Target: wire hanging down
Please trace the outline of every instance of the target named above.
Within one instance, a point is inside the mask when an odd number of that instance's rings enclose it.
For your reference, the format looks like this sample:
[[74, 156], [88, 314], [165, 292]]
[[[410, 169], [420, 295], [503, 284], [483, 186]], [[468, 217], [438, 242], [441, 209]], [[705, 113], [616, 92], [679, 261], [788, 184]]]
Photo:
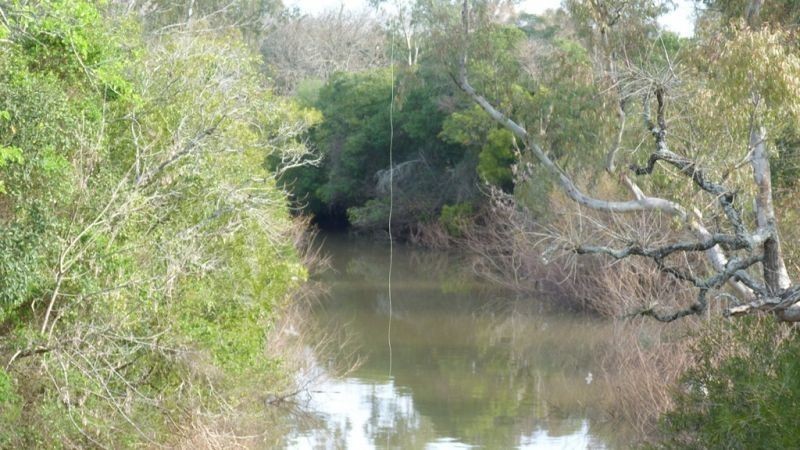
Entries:
[[392, 362], [393, 358], [392, 351], [391, 333], [392, 319], [392, 282], [393, 260], [393, 239], [392, 230], [394, 171], [393, 162], [393, 149], [394, 127], [393, 121], [394, 99], [395, 95], [394, 90], [395, 77], [394, 70], [394, 34], [392, 34], [391, 42], [390, 55], [391, 93], [389, 108], [389, 122], [390, 130], [389, 153], [389, 210], [388, 225], [389, 249], [388, 297], [389, 317], [388, 322], [387, 339], [389, 354], [389, 378], [392, 374]]

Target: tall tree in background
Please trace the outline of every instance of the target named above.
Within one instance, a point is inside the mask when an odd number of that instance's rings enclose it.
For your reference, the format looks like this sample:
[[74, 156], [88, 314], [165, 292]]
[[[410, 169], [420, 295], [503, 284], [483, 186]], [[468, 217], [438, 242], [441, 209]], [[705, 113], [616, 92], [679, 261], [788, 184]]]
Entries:
[[298, 13], [286, 13], [280, 18], [261, 43], [261, 51], [263, 55], [267, 72], [272, 78], [279, 92], [294, 93], [303, 82], [322, 84], [337, 72], [358, 72], [388, 66], [387, 56], [389, 51], [384, 31], [372, 14], [368, 11], [355, 12], [345, 11], [343, 6], [338, 10], [328, 10], [317, 16], [302, 15]]

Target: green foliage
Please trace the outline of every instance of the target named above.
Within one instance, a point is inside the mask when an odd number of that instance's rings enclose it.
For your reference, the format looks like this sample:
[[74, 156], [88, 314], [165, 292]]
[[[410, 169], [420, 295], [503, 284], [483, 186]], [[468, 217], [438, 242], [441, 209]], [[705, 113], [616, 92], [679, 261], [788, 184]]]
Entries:
[[334, 76], [320, 92], [318, 106], [325, 120], [314, 132], [314, 140], [322, 147], [326, 157], [326, 182], [312, 193], [331, 208], [344, 210], [348, 207], [366, 201], [373, 182], [372, 175], [388, 165], [389, 129], [389, 103], [391, 96], [391, 78], [388, 70], [376, 70], [358, 74], [341, 73]]
[[572, 23], [576, 29], [578, 37], [590, 48], [600, 48], [608, 46], [615, 49], [630, 59], [637, 60], [643, 60], [648, 52], [645, 44], [660, 33], [656, 19], [669, 10], [673, 3], [659, 0], [606, 0], [602, 2], [583, 0], [566, 0], [563, 5], [569, 13]]
[[[25, 161], [22, 155], [22, 150], [17, 147], [11, 146], [5, 147], [0, 147], [0, 168], [1, 168], [11, 163], [21, 164]], [[3, 180], [0, 180], [0, 194], [5, 194], [6, 192], [5, 186]]]
[[776, 322], [770, 318], [748, 318], [734, 321], [718, 322], [707, 331], [695, 349], [696, 364], [684, 377], [680, 388], [676, 393], [676, 408], [664, 418], [664, 448], [795, 448], [800, 444], [800, 436], [789, 431], [795, 428], [797, 416], [800, 412], [800, 362], [797, 357], [800, 347], [800, 337], [795, 329]]
[[530, 79], [525, 74], [517, 57], [517, 49], [524, 42], [525, 34], [517, 27], [494, 24], [488, 24], [476, 31], [470, 42], [470, 54], [469, 69], [471, 80], [475, 88], [504, 109], [510, 109], [516, 105], [512, 105], [512, 99], [516, 85], [520, 85], [526, 88], [530, 87]]
[[381, 229], [384, 225], [388, 226], [388, 221], [390, 206], [388, 201], [379, 198], [367, 200], [363, 205], [349, 208], [347, 210], [347, 216], [349, 223], [356, 227], [364, 229]]
[[486, 137], [496, 126], [486, 112], [479, 105], [474, 105], [469, 108], [464, 110], [454, 112], [447, 117], [442, 126], [442, 131], [438, 134], [441, 139], [469, 148], [480, 148], [486, 143]]
[[[122, 55], [95, 5], [85, 2], [54, 2], [42, 4], [33, 15], [32, 6], [19, 6], [9, 23], [16, 45], [6, 45], [5, 51], [0, 57], [0, 87], [4, 93], [0, 100], [0, 150], [0, 234], [9, 238], [0, 241], [0, 321], [10, 319], [9, 312], [26, 302], [41, 288], [47, 275], [46, 260], [56, 251], [55, 236], [63, 222], [52, 204], [67, 201], [76, 193], [76, 171], [87, 168], [69, 163], [87, 141], [102, 142], [97, 136], [103, 122], [102, 99], [107, 93], [109, 86], [105, 81], [122, 78], [121, 66], [113, 62]], [[115, 90], [124, 91], [127, 85], [121, 82]]]
[[758, 30], [751, 30], [740, 23], [730, 29], [731, 36], [721, 47], [717, 61], [710, 65], [711, 73], [719, 82], [727, 100], [743, 99], [754, 93], [758, 94], [763, 105], [769, 107], [768, 111], [775, 120], [785, 114], [795, 119], [800, 115], [800, 57], [795, 50], [790, 33], [782, 30], [765, 27]]
[[513, 136], [508, 130], [502, 129], [497, 129], [491, 131], [487, 137], [487, 143], [482, 147], [479, 157], [479, 161], [477, 169], [481, 177], [487, 182], [497, 186], [508, 192], [513, 190], [514, 183], [513, 174], [511, 166], [516, 163], [517, 159], [514, 151]]
[[[275, 310], [288, 292], [292, 291], [306, 275], [304, 268], [297, 264], [295, 251], [288, 244], [279, 249], [269, 244], [269, 239], [256, 224], [252, 224], [245, 232], [237, 235], [232, 242], [228, 242], [220, 250], [230, 252], [230, 269], [226, 273], [202, 279], [185, 288], [184, 300], [175, 307], [176, 322], [189, 345], [198, 346], [208, 352], [215, 364], [234, 375], [233, 381], [245, 376], [252, 379], [260, 379], [270, 372], [276, 363], [264, 357], [265, 346], [264, 335], [272, 320]], [[218, 295], [224, 292], [226, 296]]]
[[6, 147], [0, 147], [0, 167], [3, 167], [10, 163], [22, 164], [24, 161], [22, 154], [22, 150], [17, 147], [11, 146]]
[[533, 96], [526, 104], [522, 117], [526, 123], [539, 123], [543, 133], [543, 143], [553, 156], [566, 166], [585, 167], [593, 164], [604, 154], [605, 138], [613, 126], [613, 118], [609, 116], [601, 86], [596, 83], [592, 74], [594, 70], [584, 47], [574, 40], [558, 38], [552, 44], [552, 52], [541, 61], [544, 76], [540, 78]]
[[[7, 430], [19, 419], [21, 412], [21, 400], [15, 388], [13, 379], [4, 369], [0, 368], [0, 429]], [[0, 446], [7, 448], [12, 446], [10, 433], [0, 432]]]
[[472, 205], [468, 203], [460, 203], [453, 205], [443, 205], [439, 218], [439, 222], [443, 226], [450, 236], [455, 237], [461, 237], [465, 226], [469, 223], [474, 213], [474, 210]]
[[[282, 179], [296, 201], [324, 223], [329, 217], [347, 218], [350, 224], [365, 228], [380, 227], [388, 223], [388, 192], [385, 185], [391, 135], [395, 166], [422, 160], [409, 179], [395, 177], [395, 219], [404, 224], [432, 220], [439, 216], [442, 205], [478, 201], [479, 194], [475, 182], [486, 181], [509, 192], [514, 189], [512, 166], [517, 160], [509, 132], [496, 130], [496, 124], [477, 106], [460, 95], [444, 70], [454, 70], [433, 58], [422, 58], [418, 66], [396, 71], [393, 123], [388, 123], [392, 78], [387, 70], [335, 74], [320, 90], [312, 82], [299, 91], [303, 101], [319, 109], [325, 120], [312, 131], [312, 139], [321, 159], [321, 165], [291, 171]], [[537, 33], [537, 23], [522, 28], [485, 19], [475, 26], [469, 42], [469, 69], [472, 85], [503, 111], [523, 123], [538, 125], [546, 148], [562, 166], [589, 167], [605, 153], [614, 118], [606, 113], [608, 99], [602, 86], [597, 86], [589, 49], [573, 36], [553, 31]], [[420, 5], [420, 20], [428, 21], [433, 40], [437, 39], [436, 20], [448, 22], [457, 18], [445, 5]], [[520, 51], [526, 44], [543, 47], [535, 64], [528, 63], [528, 71], [524, 70]], [[442, 41], [426, 42], [446, 54], [452, 45], [443, 34]], [[544, 184], [533, 190], [544, 191], [549, 188], [549, 180], [542, 178], [531, 182]], [[482, 6], [476, 6], [479, 18], [490, 12]]]
[[0, 368], [0, 404], [6, 407], [17, 400], [12, 379], [6, 371]]
[[[323, 222], [347, 221], [354, 226], [367, 229], [385, 227], [388, 223], [389, 200], [388, 175], [390, 139], [395, 163], [394, 190], [394, 218], [399, 230], [407, 225], [436, 219], [442, 203], [474, 195], [475, 160], [458, 142], [439, 137], [449, 113], [440, 103], [452, 95], [453, 86], [450, 80], [426, 67], [400, 72], [395, 77], [395, 97], [390, 124], [391, 95], [393, 90], [391, 71], [384, 69], [353, 73], [337, 73], [318, 91], [313, 83], [301, 85], [299, 92], [305, 102], [316, 98], [314, 105], [325, 118], [311, 133], [311, 139], [322, 161], [318, 166], [290, 170], [282, 179], [297, 202]], [[467, 177], [453, 177], [455, 169], [471, 172]]]
[[152, 36], [143, 35], [134, 19], [116, 15], [111, 4], [77, 0], [13, 4], [4, 13], [8, 19], [0, 52], [0, 270], [0, 356], [9, 369], [0, 371], [0, 447], [102, 446], [131, 447], [168, 439], [179, 417], [224, 413], [233, 391], [243, 391], [246, 379], [263, 389], [279, 365], [265, 356], [267, 331], [280, 305], [307, 275], [289, 242], [291, 224], [284, 194], [277, 186], [274, 173], [284, 164], [302, 163], [307, 153], [302, 140], [308, 127], [319, 119], [319, 113], [271, 94], [260, 75], [259, 62], [236, 31], [198, 22]]
[[33, 71], [43, 73], [52, 73], [65, 80], [78, 83], [88, 83], [93, 88], [109, 96], [124, 95], [130, 91], [130, 87], [121, 72], [123, 65], [120, 59], [124, 33], [135, 31], [130, 22], [113, 24], [120, 27], [120, 34], [110, 33], [107, 25], [102, 22], [111, 18], [103, 16], [97, 4], [83, 1], [51, 1], [38, 6], [28, 5], [17, 8], [14, 15], [16, 19], [15, 32], [24, 51], [21, 56]]
[[[521, 123], [537, 125], [540, 142], [560, 165], [576, 169], [594, 166], [598, 158], [604, 157], [606, 139], [611, 135], [613, 120], [606, 112], [607, 102], [601, 88], [595, 83], [594, 69], [586, 47], [580, 42], [572, 38], [553, 33], [532, 33], [530, 39], [545, 50], [536, 58], [537, 76], [535, 80], [520, 75], [518, 63], [502, 60], [497, 63], [491, 53], [480, 56], [490, 62], [483, 63], [488, 67], [497, 66], [504, 69], [489, 72], [494, 83], [503, 86], [503, 91], [484, 86], [493, 102]], [[514, 179], [511, 168], [517, 161], [510, 133], [496, 129], [496, 125], [480, 107], [476, 105], [468, 109], [454, 112], [445, 120], [440, 137], [471, 149], [479, 154], [478, 172], [483, 179], [509, 192], [514, 191], [518, 199], [531, 210], [541, 210], [543, 194], [549, 190], [550, 182], [547, 176], [531, 177], [520, 182]], [[493, 51], [506, 55], [513, 54], [519, 42], [516, 34], [507, 34], [514, 39], [501, 39]], [[480, 64], [474, 62], [469, 72], [472, 79], [481, 80], [485, 71]]]
[[[760, 15], [763, 23], [787, 25], [794, 26], [800, 21], [800, 4], [793, 0], [774, 0], [767, 2], [762, 2]], [[741, 19], [746, 13], [751, 0], [694, 0], [707, 6], [709, 12], [719, 14], [723, 20], [725, 25], [732, 19]]]
[[324, 81], [317, 79], [308, 79], [301, 81], [296, 89], [295, 97], [300, 104], [307, 107], [314, 107], [319, 101], [320, 92], [325, 85]]
[[776, 150], [774, 157], [770, 160], [772, 180], [773, 185], [777, 188], [779, 193], [783, 189], [796, 187], [800, 177], [800, 135], [794, 123], [790, 123], [784, 130], [778, 134], [775, 140]]

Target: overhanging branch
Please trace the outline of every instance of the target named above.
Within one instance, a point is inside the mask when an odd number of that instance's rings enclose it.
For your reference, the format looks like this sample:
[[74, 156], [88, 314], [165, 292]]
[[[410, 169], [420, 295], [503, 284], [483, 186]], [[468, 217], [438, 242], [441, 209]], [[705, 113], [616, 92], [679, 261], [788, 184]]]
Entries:
[[[582, 192], [574, 183], [570, 177], [566, 175], [532, 138], [526, 129], [498, 110], [485, 98], [476, 92], [469, 82], [467, 72], [467, 54], [465, 50], [460, 60], [458, 77], [453, 77], [458, 86], [498, 123], [504, 126], [523, 142], [539, 162], [555, 177], [562, 188], [572, 200], [584, 206], [595, 210], [622, 213], [642, 211], [660, 211], [686, 220], [688, 216], [685, 209], [677, 203], [663, 198], [645, 196], [627, 201], [609, 201], [591, 197]], [[465, 40], [469, 33], [468, 0], [464, 0], [462, 10], [463, 31]]]
[[[673, 166], [703, 191], [713, 196], [733, 229], [731, 233], [712, 233], [703, 225], [700, 213], [687, 208], [678, 202], [663, 198], [647, 196], [630, 178], [623, 174], [620, 178], [635, 198], [627, 201], [612, 201], [595, 198], [581, 191], [570, 176], [561, 169], [539, 145], [525, 128], [496, 108], [470, 85], [467, 70], [467, 54], [465, 50], [459, 61], [458, 74], [451, 74], [455, 83], [496, 122], [504, 127], [526, 144], [526, 148], [556, 181], [570, 199], [587, 208], [608, 213], [622, 213], [656, 211], [677, 217], [698, 241], [679, 242], [655, 248], [646, 248], [634, 243], [622, 249], [584, 245], [571, 248], [573, 252], [603, 254], [618, 259], [634, 256], [650, 258], [656, 263], [661, 271], [693, 285], [698, 289], [697, 301], [687, 308], [666, 312], [650, 307], [636, 314], [651, 316], [661, 321], [671, 321], [706, 310], [708, 293], [728, 283], [747, 304], [735, 306], [729, 310], [731, 315], [766, 309], [780, 312], [783, 318], [788, 317], [800, 322], [800, 287], [795, 291], [789, 288], [789, 280], [782, 260], [775, 217], [771, 202], [771, 187], [769, 183], [769, 170], [763, 138], [764, 133], [755, 121], [751, 135], [752, 156], [750, 160], [759, 192], [756, 199], [758, 225], [755, 232], [750, 232], [739, 210], [735, 207], [736, 193], [720, 183], [712, 182], [696, 162], [672, 151], [667, 144], [666, 91], [659, 87], [653, 93], [657, 102], [657, 116], [654, 121], [649, 117], [650, 97], [645, 100], [645, 122], [655, 140], [655, 148], [645, 167], [631, 164], [630, 168], [637, 175], [651, 174], [659, 160]], [[689, 271], [666, 265], [664, 259], [677, 252], [705, 252], [715, 273], [707, 278], [699, 278]], [[616, 144], [606, 156], [606, 169], [613, 173], [616, 154], [624, 127], [624, 111]], [[462, 10], [463, 33], [466, 42], [470, 32], [468, 0], [464, 0]], [[759, 282], [747, 270], [759, 262], [764, 264], [764, 283]], [[723, 249], [737, 254], [728, 259]]]

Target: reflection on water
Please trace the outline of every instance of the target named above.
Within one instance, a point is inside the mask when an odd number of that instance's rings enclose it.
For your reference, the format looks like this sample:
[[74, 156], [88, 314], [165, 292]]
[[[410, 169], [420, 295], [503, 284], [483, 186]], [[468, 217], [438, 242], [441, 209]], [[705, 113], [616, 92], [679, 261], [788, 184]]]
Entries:
[[[306, 408], [316, 420], [298, 420], [286, 442], [286, 448], [394, 448], [427, 449], [489, 448], [560, 449], [609, 447], [610, 430], [600, 426], [593, 405], [606, 394], [606, 388], [594, 367], [609, 326], [586, 318], [546, 313], [530, 301], [500, 299], [470, 276], [467, 262], [453, 255], [395, 246], [391, 310], [388, 295], [388, 246], [343, 238], [329, 238], [325, 248], [333, 256], [336, 272], [328, 276], [332, 295], [313, 312], [314, 327], [335, 331], [344, 328], [366, 362], [344, 379], [326, 378], [312, 389]], [[336, 364], [338, 355], [315, 355], [323, 372], [326, 364]], [[391, 314], [391, 362], [388, 334]]]

